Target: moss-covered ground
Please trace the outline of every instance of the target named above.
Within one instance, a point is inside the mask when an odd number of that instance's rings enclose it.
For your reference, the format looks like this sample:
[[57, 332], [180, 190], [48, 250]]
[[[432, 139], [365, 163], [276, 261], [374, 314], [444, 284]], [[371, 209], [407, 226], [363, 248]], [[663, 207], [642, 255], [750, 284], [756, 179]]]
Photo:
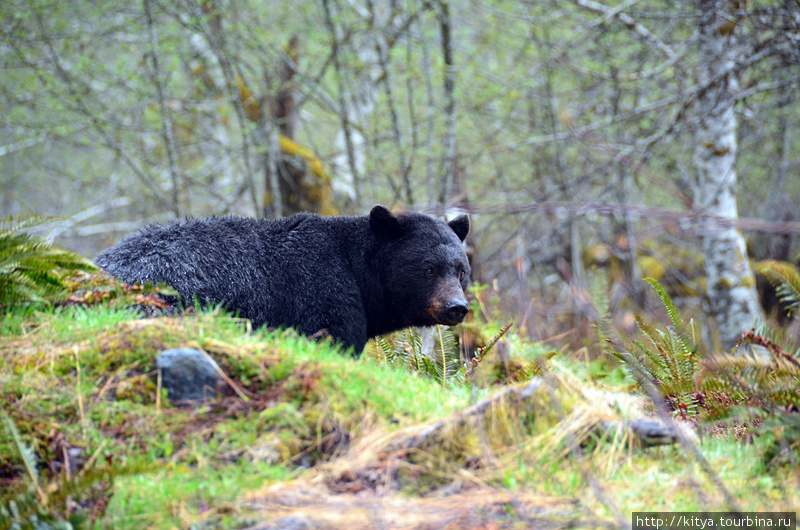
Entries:
[[[647, 413], [646, 399], [632, 394], [633, 383], [617, 367], [563, 350], [552, 356], [538, 388], [523, 399], [512, 393], [493, 399], [501, 389], [488, 358], [469, 379], [443, 383], [406, 367], [385, 362], [374, 347], [356, 360], [325, 342], [316, 343], [288, 331], [253, 331], [244, 321], [211, 312], [182, 317], [145, 319], [133, 312], [99, 305], [9, 313], [0, 326], [0, 396], [4, 427], [0, 435], [1, 524], [43, 525], [48, 519], [90, 528], [464, 528], [618, 528], [630, 523], [631, 512], [646, 510], [698, 511], [702, 510], [795, 511], [800, 504], [800, 472], [791, 459], [773, 459], [776, 431], [767, 427], [749, 435], [695, 433], [689, 439], [703, 459], [681, 444], [642, 448], [630, 443], [626, 429], [597, 429], [598, 425], [621, 425], [633, 416]], [[160, 386], [154, 358], [162, 349], [180, 346], [197, 347], [216, 360], [229, 381], [216, 398], [195, 406], [175, 406]], [[505, 342], [507, 358], [528, 360], [547, 352], [547, 348], [515, 337], [512, 330]], [[474, 404], [489, 404], [477, 414], [465, 413]], [[506, 384], [523, 388], [530, 380]]]

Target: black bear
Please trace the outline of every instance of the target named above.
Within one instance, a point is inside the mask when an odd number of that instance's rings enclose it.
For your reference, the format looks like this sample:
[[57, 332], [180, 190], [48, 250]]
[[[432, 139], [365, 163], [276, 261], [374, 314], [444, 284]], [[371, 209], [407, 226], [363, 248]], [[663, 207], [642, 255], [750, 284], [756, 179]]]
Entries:
[[326, 217], [303, 213], [275, 221], [228, 216], [218, 216], [146, 227], [99, 254], [94, 263], [123, 282], [164, 282], [177, 290], [184, 302], [223, 303], [227, 308], [252, 321], [255, 326], [291, 327], [308, 336], [324, 330], [339, 344], [359, 355], [369, 338], [411, 326], [457, 325], [468, 312], [465, 292], [471, 271], [462, 243], [469, 232], [469, 220], [464, 214], [447, 223], [423, 214], [408, 212], [396, 214], [377, 204], [368, 216]]

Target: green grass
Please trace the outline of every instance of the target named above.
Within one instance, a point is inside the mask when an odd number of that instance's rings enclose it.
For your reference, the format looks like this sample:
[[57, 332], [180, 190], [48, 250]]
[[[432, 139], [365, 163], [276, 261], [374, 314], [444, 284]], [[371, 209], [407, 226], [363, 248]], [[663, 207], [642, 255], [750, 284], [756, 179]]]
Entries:
[[190, 468], [171, 466], [159, 472], [122, 478], [115, 485], [116, 491], [110, 502], [101, 527], [120, 529], [160, 528], [167, 529], [186, 526], [199, 523], [205, 518], [213, 517], [222, 528], [233, 522], [234, 516], [224, 514], [241, 493], [278, 481], [289, 480], [297, 474], [283, 466], [241, 462], [222, 468], [206, 464]]
[[[117, 473], [104, 516], [96, 522], [95, 528], [146, 528], [238, 527], [267, 517], [245, 500], [272, 484], [290, 491], [294, 484], [340, 484], [343, 477], [374, 465], [381, 477], [386, 437], [453, 414], [489, 396], [498, 379], [498, 359], [489, 354], [469, 385], [441, 384], [402, 365], [393, 367], [368, 354], [356, 360], [325, 343], [314, 343], [289, 330], [254, 331], [244, 322], [213, 310], [182, 318], [141, 319], [129, 311], [98, 307], [16, 311], [2, 324], [11, 332], [0, 337], [0, 400], [36, 457], [43, 487], [52, 494], [48, 510], [55, 515], [68, 515], [58, 500], [61, 488], [49, 469], [62, 458], [58, 448], [78, 448], [89, 474]], [[621, 438], [581, 430], [596, 418], [624, 421], [632, 412], [596, 401], [598, 393], [615, 392], [626, 396], [635, 386], [611, 357], [587, 360], [582, 351], [574, 355], [564, 352], [546, 361], [545, 386], [523, 409], [509, 400], [490, 407], [480, 421], [446, 429], [399, 459], [395, 489], [410, 499], [424, 497], [459, 480], [467, 490], [475, 487], [572, 500], [572, 517], [614, 521], [613, 509], [599, 501], [586, 479], [591, 477], [622, 514], [637, 510], [725, 510], [723, 497], [687, 450], [679, 445], [642, 449], [629, 449]], [[738, 508], [748, 511], [794, 509], [800, 490], [788, 471], [792, 460], [767, 464], [775, 445], [770, 429], [765, 429], [748, 444], [728, 436], [703, 436], [695, 442], [715, 473], [738, 502]], [[159, 350], [179, 346], [202, 347], [249, 398], [231, 393], [197, 408], [173, 408], [164, 392], [159, 398], [154, 363]], [[17, 494], [31, 482], [20, 470], [21, 461], [11, 440], [0, 436], [0, 471], [15, 477], [3, 495]], [[511, 365], [523, 367], [552, 355], [549, 348], [511, 336], [506, 339]], [[91, 507], [103, 499], [100, 479], [72, 495]], [[575, 433], [572, 450], [564, 433]]]
[[30, 334], [42, 325], [46, 325], [53, 336], [47, 339], [79, 341], [90, 337], [99, 330], [104, 330], [114, 324], [130, 320], [135, 317], [136, 311], [131, 309], [110, 308], [106, 306], [95, 306], [87, 307], [75, 306], [59, 307], [43, 304], [32, 304], [26, 307], [8, 310], [4, 318], [0, 323], [0, 336], [5, 337], [22, 336]]
[[[240, 321], [217, 312], [176, 319], [140, 320], [130, 311], [98, 307], [70, 308], [25, 313], [16, 320], [17, 334], [4, 336], [0, 344], [0, 386], [6, 409], [42, 462], [60, 458], [51, 449], [53, 435], [63, 437], [69, 447], [81, 447], [83, 455], [100, 454], [96, 462], [109, 457], [112, 467], [156, 466], [163, 471], [143, 477], [123, 477], [116, 482], [108, 526], [113, 527], [129, 513], [138, 524], [172, 526], [175, 518], [164, 515], [180, 504], [192, 515], [205, 505], [226, 502], [246, 487], [289, 476], [302, 460], [292, 458], [303, 451], [305, 466], [330, 458], [324, 450], [315, 446], [330, 433], [355, 431], [362, 419], [369, 416], [391, 429], [450, 412], [466, 403], [467, 393], [450, 392], [428, 378], [374, 362], [354, 360], [326, 344], [317, 344], [288, 331], [253, 331]], [[160, 350], [180, 346], [201, 347], [219, 362], [224, 371], [252, 394], [272, 394], [272, 402], [242, 402], [233, 396], [198, 408], [172, 408], [166, 398], [158, 402], [154, 360]], [[0, 465], [14, 465], [14, 451], [9, 440], [0, 438]], [[158, 488], [143, 486], [156, 479]]]

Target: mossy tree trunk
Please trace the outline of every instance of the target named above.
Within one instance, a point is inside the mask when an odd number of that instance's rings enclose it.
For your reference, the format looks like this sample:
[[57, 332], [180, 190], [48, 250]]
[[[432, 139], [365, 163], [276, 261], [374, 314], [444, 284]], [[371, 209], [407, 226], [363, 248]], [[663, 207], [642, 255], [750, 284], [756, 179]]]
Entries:
[[[735, 96], [739, 88], [734, 69], [738, 50], [736, 36], [735, 9], [729, 1], [699, 1], [699, 41], [697, 78], [702, 91], [699, 100], [699, 121], [695, 136], [694, 166], [696, 170], [695, 189], [695, 208], [716, 216], [733, 219], [738, 217], [736, 197], [737, 177], [735, 165], [737, 148], [736, 135]], [[713, 227], [702, 234], [701, 243], [706, 278], [705, 305], [706, 314], [716, 322], [723, 346], [728, 350], [743, 331], [752, 327], [757, 320], [763, 321], [763, 315], [759, 302], [753, 274], [749, 265], [744, 237], [738, 229]]]

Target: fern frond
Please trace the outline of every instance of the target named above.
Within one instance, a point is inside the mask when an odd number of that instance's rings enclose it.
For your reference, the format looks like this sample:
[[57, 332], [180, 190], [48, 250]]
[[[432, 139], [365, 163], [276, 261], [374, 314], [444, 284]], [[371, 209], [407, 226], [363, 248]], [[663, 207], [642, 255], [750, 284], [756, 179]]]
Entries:
[[670, 357], [669, 354], [669, 345], [662, 333], [653, 326], [647, 323], [638, 315], [634, 314], [634, 318], [640, 331], [647, 336], [650, 342], [657, 351], [657, 355], [653, 355], [646, 348], [648, 355], [652, 355], [654, 361], [661, 366], [663, 370], [668, 370]]
[[669, 316], [673, 327], [676, 330], [678, 339], [680, 340], [681, 348], [686, 354], [693, 349], [690, 345], [693, 341], [686, 331], [686, 327], [681, 315], [675, 306], [670, 296], [663, 287], [654, 278], [644, 278], [644, 280], [650, 284], [657, 293]]
[[796, 313], [800, 308], [800, 271], [792, 264], [788, 262], [769, 260], [765, 260], [756, 263], [755, 270], [759, 273], [767, 277], [771, 283], [778, 285], [777, 292], [782, 303], [786, 304], [790, 315]]
[[654, 349], [648, 348], [645, 344], [638, 340], [633, 340], [635, 356], [649, 372], [654, 380], [670, 379], [674, 377], [676, 372], [674, 365], [675, 361], [673, 353], [661, 332], [638, 318], [637, 323], [641, 332], [647, 336]]
[[10, 214], [4, 218], [0, 218], [0, 239], [13, 236], [17, 232], [35, 226], [54, 221], [56, 218], [54, 217], [35, 214], [22, 218]]
[[648, 282], [658, 295], [662, 302], [672, 322], [673, 326], [680, 326], [682, 323], [679, 313], [675, 307], [673, 302], [670, 296], [662, 286], [653, 278], [644, 278], [644, 281]]
[[47, 496], [40, 485], [39, 478], [39, 474], [36, 465], [36, 458], [32, 449], [24, 443], [20, 433], [11, 417], [4, 411], [0, 411], [3, 415], [0, 415], [0, 422], [7, 437], [11, 439], [12, 444], [23, 464], [31, 483], [34, 487], [41, 503], [47, 506]]
[[387, 342], [386, 337], [380, 336], [376, 338], [376, 343], [378, 346], [385, 362], [388, 364], [392, 364], [396, 356], [395, 352], [388, 340]]
[[21, 231], [27, 228], [53, 220], [49, 217], [35, 216], [20, 220], [10, 216], [0, 221], [0, 305], [4, 305], [27, 301], [38, 301], [59, 294], [65, 290], [63, 276], [67, 273], [80, 270], [87, 271], [97, 270], [95, 266], [83, 257], [68, 251], [53, 247], [46, 239]]
[[665, 398], [674, 412], [684, 418], [697, 417], [702, 412], [716, 418], [727, 413], [719, 403], [730, 402], [728, 398], [730, 387], [723, 384], [718, 384], [720, 400], [714, 395], [710, 396], [700, 388], [702, 371], [699, 365], [698, 345], [694, 340], [694, 333], [687, 333], [687, 327], [666, 291], [658, 283], [651, 279], [646, 279], [656, 291], [670, 318], [670, 324], [661, 330], [635, 314], [636, 325], [648, 341], [632, 340], [633, 348], [628, 352], [624, 351], [616, 355], [625, 363], [627, 370], [637, 382], [642, 391], [649, 394], [655, 389]]
[[592, 278], [589, 284], [589, 292], [591, 304], [596, 311], [597, 317], [593, 323], [601, 350], [609, 352], [612, 335], [612, 319], [610, 311], [609, 290], [609, 277], [607, 271], [598, 271]]
[[435, 348], [435, 353], [438, 358], [440, 369], [436, 371], [441, 375], [441, 382], [448, 383], [448, 376], [458, 372], [460, 368], [459, 355], [457, 340], [452, 328], [444, 326], [437, 325], [435, 336], [436, 341]]
[[403, 332], [406, 339], [405, 341], [408, 346], [407, 358], [415, 368], [415, 369], [420, 370], [420, 361], [424, 358], [422, 350], [421, 336], [417, 330], [413, 328], [409, 328]]
[[436, 332], [435, 336], [437, 340], [435, 345], [437, 350], [448, 357], [452, 357], [453, 353], [457, 351], [457, 340], [452, 328], [444, 326], [438, 325], [436, 327]]

